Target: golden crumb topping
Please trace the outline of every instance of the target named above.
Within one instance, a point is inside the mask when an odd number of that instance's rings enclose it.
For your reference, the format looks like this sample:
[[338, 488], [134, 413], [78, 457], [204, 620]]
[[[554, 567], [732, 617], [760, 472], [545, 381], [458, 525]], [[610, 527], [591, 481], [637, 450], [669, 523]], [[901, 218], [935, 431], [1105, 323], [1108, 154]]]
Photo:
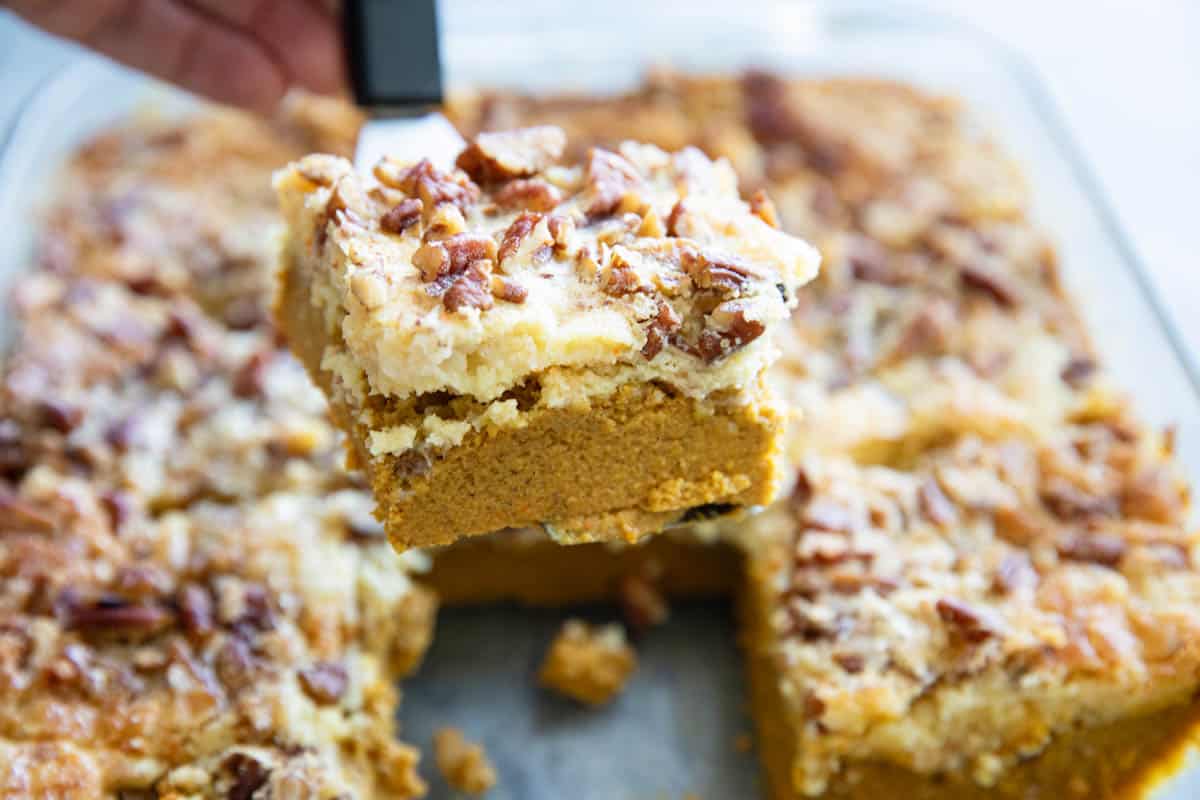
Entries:
[[369, 178], [355, 174], [348, 161], [310, 155], [276, 176], [276, 183], [290, 228], [292, 257], [309, 265], [316, 286], [314, 300], [364, 373], [369, 391], [401, 397], [444, 390], [490, 402], [536, 373], [553, 368], [624, 369], [624, 380], [663, 379], [692, 395], [748, 386], [775, 356], [767, 330], [785, 320], [798, 288], [816, 274], [816, 251], [773, 228], [771, 212], [761, 201], [756, 211], [739, 199], [733, 169], [693, 148], [672, 155], [656, 148], [627, 142], [614, 151], [594, 148], [581, 163], [559, 164], [566, 138], [557, 127], [535, 128], [481, 135], [461, 154], [455, 171], [444, 172], [425, 160], [411, 165], [384, 159]]

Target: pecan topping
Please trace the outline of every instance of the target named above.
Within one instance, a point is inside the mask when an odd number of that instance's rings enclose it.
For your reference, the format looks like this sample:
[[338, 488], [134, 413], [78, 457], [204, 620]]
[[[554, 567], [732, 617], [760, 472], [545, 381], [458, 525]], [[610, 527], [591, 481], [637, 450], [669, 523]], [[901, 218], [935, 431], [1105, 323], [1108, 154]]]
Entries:
[[142, 561], [126, 564], [120, 567], [117, 572], [115, 585], [117, 590], [123, 597], [134, 600], [144, 600], [162, 597], [171, 590], [171, 576], [155, 563]]
[[177, 602], [183, 629], [190, 637], [204, 638], [214, 631], [213, 603], [212, 596], [207, 589], [200, 585], [192, 583], [182, 587], [178, 594]]
[[670, 304], [660, 299], [658, 303], [658, 312], [656, 316], [650, 323], [646, 331], [646, 341], [641, 352], [644, 358], [651, 360], [660, 352], [669, 339], [671, 334], [678, 330], [681, 324], [681, 320]]
[[242, 753], [233, 753], [224, 759], [221, 766], [230, 776], [232, 782], [226, 792], [226, 800], [251, 800], [255, 792], [266, 784], [271, 772], [252, 756]]
[[1063, 369], [1060, 374], [1062, 380], [1073, 388], [1079, 388], [1086, 384], [1095, 372], [1098, 366], [1093, 358], [1085, 356], [1071, 358]]
[[423, 206], [421, 200], [409, 197], [401, 201], [383, 215], [380, 220], [380, 226], [386, 233], [401, 234], [421, 218]]
[[608, 270], [604, 272], [602, 288], [605, 293], [615, 297], [619, 297], [637, 292], [645, 288], [637, 271], [632, 265], [615, 255], [614, 255]]
[[967, 604], [952, 598], [941, 598], [936, 603], [936, 611], [941, 619], [967, 641], [973, 643], [980, 642], [996, 634], [993, 627], [985, 617], [983, 611], [972, 607]]
[[493, 275], [491, 289], [493, 296], [502, 301], [518, 304], [524, 303], [528, 296], [528, 290], [519, 284], [504, 277]]
[[[414, 265], [418, 267], [425, 281], [441, 283], [440, 278], [458, 276], [466, 271], [473, 264], [482, 260], [494, 260], [497, 255], [496, 243], [491, 237], [464, 233], [453, 236], [441, 242], [424, 245], [415, 252], [413, 259]], [[436, 291], [430, 291], [433, 296], [441, 295], [451, 284], [447, 282]]]
[[497, 263], [503, 266], [504, 261], [517, 252], [523, 239], [530, 234], [542, 218], [542, 214], [533, 212], [524, 212], [515, 219], [504, 232], [496, 257]]
[[555, 126], [538, 126], [509, 131], [479, 134], [459, 156], [455, 164], [479, 183], [496, 182], [533, 175], [549, 167], [561, 157], [566, 145], [566, 136], [563, 130]]
[[82, 409], [57, 400], [42, 400], [39, 404], [40, 415], [44, 423], [63, 434], [69, 434], [82, 422], [84, 414]]
[[642, 182], [634, 166], [617, 154], [598, 148], [594, 148], [589, 151], [586, 169], [587, 190], [591, 196], [586, 211], [587, 216], [592, 219], [610, 215], [615, 212], [626, 194]]
[[307, 695], [318, 705], [329, 705], [337, 702], [345, 692], [348, 684], [348, 676], [345, 668], [341, 664], [330, 662], [318, 662], [298, 673], [302, 687]]
[[1128, 548], [1124, 540], [1115, 535], [1097, 531], [1080, 531], [1066, 535], [1058, 541], [1056, 549], [1060, 557], [1067, 560], [1093, 563], [1112, 568], [1118, 566]]
[[681, 248], [681, 267], [691, 278], [699, 289], [715, 289], [727, 294], [737, 295], [753, 279], [764, 280], [767, 276], [755, 267], [735, 257], [699, 252], [690, 247]]
[[22, 499], [8, 493], [0, 486], [0, 528], [11, 530], [19, 530], [51, 532], [57, 528], [54, 518], [42, 510]]
[[112, 491], [104, 492], [100, 498], [100, 503], [108, 514], [108, 520], [113, 526], [113, 530], [120, 534], [121, 527], [133, 516], [133, 495], [120, 489], [112, 489]]
[[1006, 273], [988, 264], [976, 262], [962, 266], [960, 273], [960, 279], [967, 288], [983, 293], [1000, 306], [1008, 308], [1016, 307], [1020, 301], [1020, 289], [1014, 280]]
[[1047, 480], [1047, 486], [1041, 490], [1041, 500], [1057, 518], [1065, 520], [1074, 520], [1115, 515], [1118, 509], [1118, 503], [1116, 497], [1091, 495], [1068, 481], [1057, 477], [1053, 477]]
[[744, 309], [738, 306], [730, 308], [731, 304], [723, 304], [715, 309], [710, 319], [715, 320], [719, 319], [729, 325], [724, 331], [709, 329], [702, 332], [695, 347], [695, 353], [707, 363], [712, 363], [727, 356], [758, 338], [766, 331], [764, 323], [747, 317]]
[[465, 272], [460, 275], [446, 291], [443, 298], [443, 305], [449, 312], [456, 312], [464, 308], [489, 309], [494, 305], [490, 286], [491, 262], [487, 260], [479, 260], [470, 265]]
[[450, 203], [464, 211], [479, 198], [479, 187], [463, 175], [446, 173], [438, 169], [427, 159], [423, 159], [416, 164], [406, 169], [397, 170], [394, 163], [386, 161], [375, 167], [375, 176], [384, 185], [401, 191], [421, 201], [424, 212], [431, 213], [441, 203]]
[[274, 359], [276, 352], [269, 350], [259, 350], [251, 355], [234, 374], [231, 387], [235, 396], [245, 399], [250, 399], [261, 396], [265, 390], [265, 379], [268, 366]]
[[763, 220], [765, 223], [774, 228], [779, 228], [780, 226], [777, 210], [773, 202], [763, 189], [758, 189], [751, 197], [749, 203], [751, 213]]
[[547, 212], [558, 206], [563, 200], [562, 192], [556, 187], [542, 179], [533, 178], [529, 179], [519, 179], [508, 183], [494, 195], [494, 201], [501, 209], [520, 208], [534, 211]]
[[865, 659], [863, 655], [856, 653], [850, 653], [836, 653], [832, 655], [833, 660], [847, 672], [851, 674], [859, 674], [865, 667]]
[[684, 216], [687, 212], [683, 199], [676, 201], [669, 213], [666, 222], [666, 229], [669, 236], [677, 237], [681, 236], [681, 224]]
[[236, 691], [244, 688], [252, 682], [257, 665], [256, 660], [246, 639], [236, 632], [228, 637], [217, 652], [215, 659], [216, 674], [224, 685]]
[[922, 512], [926, 517], [940, 527], [946, 527], [956, 521], [957, 515], [955, 507], [935, 480], [929, 478], [920, 488], [918, 492], [918, 498]]
[[106, 596], [90, 602], [81, 601], [73, 590], [64, 590], [56, 604], [65, 628], [93, 634], [111, 634], [143, 637], [153, 635], [168, 626], [171, 621], [171, 614], [161, 606], [132, 603], [123, 598]]

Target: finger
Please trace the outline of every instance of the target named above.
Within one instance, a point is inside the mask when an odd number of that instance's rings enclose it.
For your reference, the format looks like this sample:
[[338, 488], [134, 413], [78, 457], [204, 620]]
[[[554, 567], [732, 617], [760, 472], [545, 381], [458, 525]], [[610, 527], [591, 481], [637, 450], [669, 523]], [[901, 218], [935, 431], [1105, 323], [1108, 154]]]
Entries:
[[342, 91], [345, 85], [340, 36], [331, 13], [306, 0], [187, 0], [189, 5], [241, 30], [259, 40], [285, 69], [292, 83], [319, 93], [332, 94]]
[[269, 113], [275, 108], [289, 85], [283, 70], [260, 44], [250, 37], [169, 0], [11, 0], [10, 5], [23, 16], [52, 33], [78, 41], [122, 63], [175, 83], [218, 101]]

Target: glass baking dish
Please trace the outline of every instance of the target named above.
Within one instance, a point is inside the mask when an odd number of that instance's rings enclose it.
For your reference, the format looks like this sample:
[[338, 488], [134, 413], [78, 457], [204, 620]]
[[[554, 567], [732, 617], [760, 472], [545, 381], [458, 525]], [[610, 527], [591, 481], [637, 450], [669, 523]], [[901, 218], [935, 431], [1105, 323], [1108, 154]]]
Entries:
[[[443, 51], [449, 85], [507, 87], [530, 91], [613, 92], [636, 84], [648, 66], [661, 63], [692, 71], [727, 71], [755, 65], [805, 75], [866, 75], [898, 79], [965, 98], [976, 119], [1023, 165], [1033, 187], [1036, 214], [1060, 247], [1064, 277], [1084, 312], [1098, 348], [1121, 385], [1136, 392], [1138, 410], [1154, 424], [1177, 426], [1180, 458], [1193, 482], [1200, 477], [1200, 371], [1163, 311], [1146, 276], [1031, 66], [987, 37], [950, 21], [911, 12], [885, 13], [851, 4], [741, 2], [732, 15], [727, 5], [666, 1], [587, 4], [462, 1], [443, 4]], [[405, 737], [427, 751], [434, 728], [455, 724], [486, 745], [503, 778], [490, 798], [679, 797], [689, 791], [706, 798], [757, 796], [757, 764], [753, 756], [735, 751], [734, 738], [752, 728], [744, 710], [732, 621], [723, 605], [702, 602], [676, 608], [672, 623], [640, 644], [642, 669], [615, 709], [582, 713], [535, 692], [529, 679], [538, 655], [565, 612], [493, 608], [446, 611], [422, 673], [405, 683], [401, 718]], [[196, 101], [108, 63], [86, 56], [59, 72], [34, 92], [0, 145], [0, 291], [28, 264], [39, 206], [53, 187], [56, 171], [73, 149], [96, 131], [151, 104], [162, 115], [186, 114]], [[1155, 798], [1200, 797], [1200, 770], [1190, 764], [1155, 790]], [[536, 32], [519, 23], [536, 19]]]

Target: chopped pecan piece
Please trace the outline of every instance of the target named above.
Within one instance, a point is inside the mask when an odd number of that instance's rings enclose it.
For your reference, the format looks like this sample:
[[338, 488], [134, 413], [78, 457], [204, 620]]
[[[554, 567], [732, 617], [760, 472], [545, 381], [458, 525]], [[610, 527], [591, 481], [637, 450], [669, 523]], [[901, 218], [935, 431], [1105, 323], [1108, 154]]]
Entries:
[[328, 705], [336, 703], [343, 696], [348, 684], [348, 676], [344, 666], [338, 663], [330, 662], [319, 662], [298, 672], [299, 677], [302, 687], [307, 695], [318, 705]]
[[687, 212], [683, 199], [676, 201], [669, 213], [666, 222], [667, 235], [677, 237], [681, 236], [682, 222], [684, 216]]
[[54, 517], [30, 503], [7, 492], [0, 486], [0, 528], [12, 531], [23, 530], [47, 532], [54, 531], [57, 526]]
[[265, 390], [265, 381], [267, 368], [276, 356], [276, 352], [271, 350], [259, 350], [251, 355], [236, 372], [233, 377], [232, 388], [235, 396], [245, 399], [255, 398], [262, 396]]
[[660, 299], [658, 303], [658, 312], [655, 318], [651, 321], [646, 330], [646, 341], [641, 352], [647, 360], [652, 360], [663, 348], [674, 332], [678, 330], [681, 324], [681, 319], [670, 304]]
[[401, 234], [421, 218], [423, 206], [421, 200], [409, 197], [401, 201], [385, 213], [380, 220], [380, 226], [386, 232], [394, 234]]
[[965, 265], [960, 270], [960, 278], [965, 287], [986, 295], [997, 304], [1006, 308], [1015, 308], [1020, 302], [1021, 296], [1019, 287], [1011, 276], [992, 265], [977, 262]]
[[589, 151], [586, 169], [587, 188], [590, 198], [586, 211], [587, 216], [593, 219], [610, 215], [615, 212], [625, 195], [640, 184], [641, 180], [635, 168], [624, 158], [614, 153], [598, 148], [594, 148]]
[[1074, 520], [1115, 515], [1118, 510], [1117, 497], [1092, 495], [1066, 480], [1058, 477], [1050, 477], [1040, 494], [1042, 501], [1057, 518], [1064, 520]]
[[254, 678], [258, 663], [246, 638], [235, 631], [233, 635], [229, 636], [216, 653], [214, 664], [217, 676], [224, 685], [236, 691], [249, 686]]
[[980, 642], [995, 635], [994, 627], [985, 617], [984, 612], [958, 600], [951, 598], [941, 598], [936, 603], [936, 610], [940, 618], [957, 632], [965, 640], [972, 643]]
[[473, 308], [484, 310], [491, 308], [493, 304], [490, 281], [491, 275], [491, 262], [487, 260], [479, 260], [470, 265], [453, 283], [446, 291], [443, 297], [443, 305], [449, 312], [456, 312], [465, 308]]
[[73, 591], [64, 591], [57, 604], [64, 627], [90, 634], [111, 634], [143, 637], [152, 635], [162, 630], [170, 624], [172, 616], [166, 609], [158, 605], [132, 603], [123, 598], [107, 596], [93, 601], [81, 601]]
[[1118, 566], [1124, 556], [1127, 549], [1126, 542], [1118, 536], [1100, 531], [1078, 531], [1067, 534], [1058, 541], [1056, 548], [1060, 557], [1067, 560], [1093, 563], [1112, 568]]
[[427, 158], [406, 169], [397, 169], [393, 162], [384, 161], [375, 168], [375, 176], [384, 185], [401, 191], [420, 200], [425, 213], [432, 213], [437, 206], [443, 203], [451, 203], [464, 212], [479, 199], [479, 187], [460, 173], [454, 174], [440, 171]]
[[755, 267], [737, 258], [698, 251], [691, 247], [683, 247], [681, 251], [681, 266], [699, 289], [715, 289], [727, 294], [737, 295], [752, 280], [761, 280], [768, 277]]
[[1095, 372], [1098, 366], [1094, 359], [1085, 356], [1071, 358], [1060, 373], [1061, 379], [1072, 388], [1079, 388], [1086, 384]]
[[161, 567], [152, 562], [141, 561], [122, 565], [117, 572], [115, 586], [124, 598], [140, 601], [162, 597], [170, 591], [172, 582], [171, 576]]
[[513, 178], [526, 177], [541, 172], [561, 158], [566, 145], [566, 134], [561, 128], [554, 126], [537, 126], [508, 131], [479, 134], [459, 156], [455, 164], [479, 183], [499, 182]]
[[865, 659], [863, 655], [856, 653], [845, 652], [843, 653], [836, 653], [832, 655], [833, 660], [847, 672], [851, 674], [857, 674], [863, 671], [865, 667]]
[[58, 400], [47, 399], [39, 402], [40, 415], [44, 423], [63, 434], [69, 434], [83, 421], [84, 413], [82, 409]]
[[270, 770], [262, 765], [259, 761], [247, 754], [236, 752], [226, 757], [220, 766], [230, 777], [230, 783], [226, 791], [226, 800], [251, 800], [256, 792], [267, 783], [270, 775]]
[[504, 185], [494, 196], [494, 200], [501, 209], [519, 208], [547, 213], [559, 205], [563, 199], [562, 193], [558, 188], [543, 180], [535, 178], [514, 180]]
[[[438, 243], [424, 245], [415, 252], [413, 262], [421, 272], [423, 279], [428, 282], [440, 282], [440, 278], [457, 276], [465, 272], [473, 264], [483, 260], [495, 260], [497, 253], [496, 243], [491, 237], [471, 234], [458, 234]], [[436, 296], [443, 292], [450, 286], [447, 282], [438, 292], [431, 292]]]
[[119, 533], [126, 522], [134, 515], [134, 497], [132, 493], [124, 490], [110, 490], [103, 493], [100, 497], [100, 502], [108, 516], [113, 531]]
[[184, 586], [179, 591], [177, 601], [183, 629], [188, 636], [196, 638], [204, 638], [214, 631], [213, 602], [212, 597], [209, 591], [201, 585], [192, 583]]
[[525, 212], [516, 217], [504, 232], [496, 257], [498, 264], [503, 268], [504, 261], [513, 255], [519, 250], [522, 240], [532, 232], [542, 218], [542, 214], [534, 212]]
[[518, 304], [524, 303], [528, 296], [528, 290], [516, 282], [494, 274], [491, 280], [491, 290], [494, 297], [503, 301]]

